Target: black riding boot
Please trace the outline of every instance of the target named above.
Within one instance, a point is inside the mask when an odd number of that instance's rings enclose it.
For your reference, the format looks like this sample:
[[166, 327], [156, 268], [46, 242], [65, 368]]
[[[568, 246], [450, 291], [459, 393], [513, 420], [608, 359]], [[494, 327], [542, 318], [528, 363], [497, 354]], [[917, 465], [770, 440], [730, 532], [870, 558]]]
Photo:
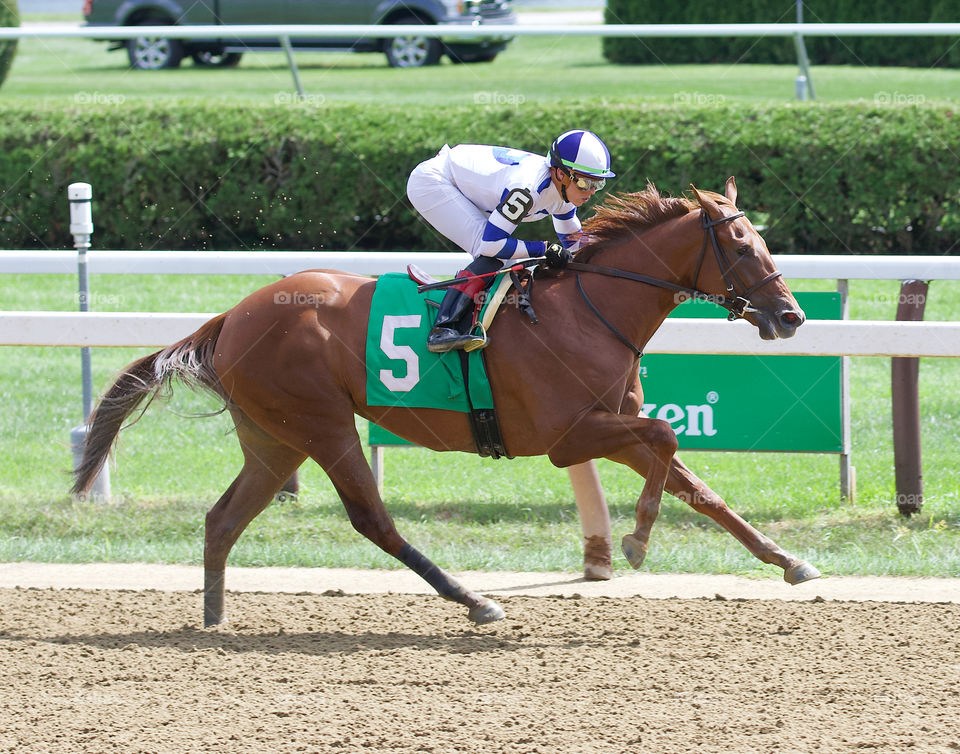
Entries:
[[434, 353], [442, 353], [463, 348], [479, 338], [469, 333], [468, 328], [473, 324], [471, 315], [474, 305], [473, 297], [455, 288], [448, 288], [440, 306], [439, 312], [433, 328], [430, 332], [427, 339], [427, 350]]

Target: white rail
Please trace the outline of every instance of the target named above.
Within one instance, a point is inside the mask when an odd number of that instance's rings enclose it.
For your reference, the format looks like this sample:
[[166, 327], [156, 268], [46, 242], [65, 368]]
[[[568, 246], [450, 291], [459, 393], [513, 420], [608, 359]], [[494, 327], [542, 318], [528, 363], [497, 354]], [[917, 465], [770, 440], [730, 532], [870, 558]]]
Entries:
[[442, 25], [192, 25], [170, 26], [50, 26], [0, 28], [0, 39], [43, 38], [85, 38], [99, 40], [120, 40], [141, 37], [161, 37], [181, 39], [358, 38], [385, 38], [403, 35], [412, 35], [462, 39], [498, 36], [585, 36], [646, 38], [663, 37], [768, 37], [772, 36], [791, 37], [798, 34], [804, 37], [871, 36], [960, 36], [960, 23], [755, 23], [751, 24], [603, 24], [519, 26], [510, 24]]
[[[960, 323], [839, 321], [809, 321], [792, 340], [760, 342], [755, 329], [743, 322], [731, 323], [721, 320], [669, 319], [646, 347], [648, 353], [721, 354], [902, 356], [960, 357]], [[326, 268], [371, 275], [404, 271], [411, 261], [434, 275], [450, 275], [470, 261], [469, 254], [442, 252], [247, 252], [93, 251], [87, 253], [90, 274], [243, 274], [288, 275], [305, 269]], [[211, 317], [213, 313], [0, 312], [0, 345], [162, 347], [187, 335]], [[924, 256], [774, 255], [778, 267], [788, 278], [821, 279], [960, 280], [960, 257]], [[0, 273], [39, 273], [76, 274], [77, 252], [0, 251]]]
[[[667, 319], [647, 345], [645, 353], [771, 355], [960, 357], [960, 322], [911, 322], [810, 320], [802, 326], [795, 337], [787, 340], [761, 341], [755, 328], [747, 323], [712, 319]], [[215, 315], [211, 313], [61, 312], [24, 311], [20, 312], [0, 312], [0, 345], [95, 347], [100, 346], [163, 347], [188, 335]]]
[[[89, 251], [87, 255], [89, 274], [245, 274], [288, 275], [302, 270], [324, 268], [371, 275], [405, 271], [407, 264], [413, 263], [433, 275], [452, 275], [471, 261], [471, 256], [462, 252], [328, 252], [163, 251], [115, 250], [111, 251]], [[960, 257], [924, 255], [911, 256], [843, 255], [773, 255], [774, 261], [788, 279], [817, 279], [960, 280]], [[73, 251], [0, 250], [0, 273], [76, 274], [77, 269], [77, 252]]]

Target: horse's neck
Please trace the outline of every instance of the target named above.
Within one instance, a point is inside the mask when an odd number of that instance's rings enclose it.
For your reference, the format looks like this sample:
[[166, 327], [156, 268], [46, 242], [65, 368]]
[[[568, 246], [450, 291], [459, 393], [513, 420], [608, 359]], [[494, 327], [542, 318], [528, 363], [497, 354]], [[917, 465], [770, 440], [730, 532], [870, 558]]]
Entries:
[[[592, 260], [598, 264], [644, 275], [666, 282], [687, 287], [691, 287], [702, 241], [702, 230], [699, 223], [699, 213], [693, 212], [657, 226], [638, 236], [628, 236], [618, 242], [612, 243]], [[617, 321], [624, 323], [624, 331], [630, 331], [638, 348], [649, 339], [679, 302], [677, 293], [668, 289], [656, 289], [637, 282], [624, 280], [617, 283], [616, 293], [609, 299], [620, 311]], [[630, 291], [632, 285], [636, 291]]]
[[678, 218], [667, 221], [648, 230], [639, 236], [628, 234], [621, 240], [610, 245], [602, 254], [602, 264], [660, 279], [666, 282], [689, 287], [693, 282], [693, 276], [703, 237], [698, 212], [692, 212]]

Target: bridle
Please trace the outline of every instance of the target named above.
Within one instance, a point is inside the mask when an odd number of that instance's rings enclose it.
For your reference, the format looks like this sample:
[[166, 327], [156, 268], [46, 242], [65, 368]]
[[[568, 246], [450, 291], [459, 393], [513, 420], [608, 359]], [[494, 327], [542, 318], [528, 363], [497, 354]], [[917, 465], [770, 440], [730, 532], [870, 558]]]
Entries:
[[[736, 270], [717, 238], [716, 226], [740, 218], [746, 214], [742, 211], [712, 220], [705, 210], [701, 208], [701, 227], [705, 230], [692, 286], [687, 287], [641, 274], [604, 266], [571, 261], [565, 267], [576, 272], [587, 272], [640, 282], [680, 293], [691, 299], [705, 300], [719, 305], [728, 310], [728, 321], [741, 318], [747, 313], [757, 311], [750, 301], [750, 296], [763, 286], [783, 275], [777, 270], [749, 287]], [[706, 256], [708, 240], [711, 246], [727, 291], [731, 296], [709, 294], [695, 288]], [[584, 291], [579, 273], [576, 278], [578, 292], [595, 316], [623, 343], [639, 358], [643, 353], [603, 316]]]

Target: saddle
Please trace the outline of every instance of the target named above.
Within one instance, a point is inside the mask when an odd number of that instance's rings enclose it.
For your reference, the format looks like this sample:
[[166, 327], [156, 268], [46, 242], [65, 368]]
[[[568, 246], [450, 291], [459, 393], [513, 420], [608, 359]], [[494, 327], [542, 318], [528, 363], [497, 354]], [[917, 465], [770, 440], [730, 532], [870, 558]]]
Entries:
[[[490, 389], [482, 352], [472, 353], [462, 350], [457, 352], [466, 402], [466, 411], [474, 441], [479, 455], [496, 459], [501, 457], [512, 458], [505, 447]], [[538, 323], [529, 298], [533, 277], [528, 273], [525, 281], [516, 273], [524, 267], [506, 269], [497, 275], [492, 287], [476, 297], [473, 315], [473, 327], [478, 328], [482, 339], [477, 341], [485, 345], [487, 338], [486, 333], [511, 288], [516, 292], [518, 307], [528, 315], [533, 323]], [[429, 289], [440, 289], [457, 281], [439, 281], [414, 264], [407, 267], [407, 277], [418, 285], [418, 291], [422, 294]], [[423, 302], [432, 307], [439, 308], [439, 303], [424, 297]], [[485, 385], [486, 389], [478, 393], [471, 386]], [[475, 379], [476, 375], [481, 378], [480, 384]], [[368, 400], [371, 391], [368, 384]], [[371, 357], [368, 352], [368, 366]]]
[[[487, 340], [487, 332], [508, 293], [512, 287], [517, 297], [516, 303], [519, 309], [528, 316], [533, 324], [539, 323], [532, 305], [532, 296], [533, 275], [529, 268], [519, 268], [516, 266], [504, 269], [496, 278], [491, 289], [482, 291], [475, 304], [472, 328], [479, 328], [479, 335], [485, 344]], [[407, 265], [407, 273], [410, 279], [419, 285], [421, 290], [428, 286], [432, 289], [455, 283], [456, 280], [440, 281], [413, 263]], [[433, 307], [440, 307], [436, 302], [427, 301]], [[518, 272], [526, 273], [522, 277]]]

